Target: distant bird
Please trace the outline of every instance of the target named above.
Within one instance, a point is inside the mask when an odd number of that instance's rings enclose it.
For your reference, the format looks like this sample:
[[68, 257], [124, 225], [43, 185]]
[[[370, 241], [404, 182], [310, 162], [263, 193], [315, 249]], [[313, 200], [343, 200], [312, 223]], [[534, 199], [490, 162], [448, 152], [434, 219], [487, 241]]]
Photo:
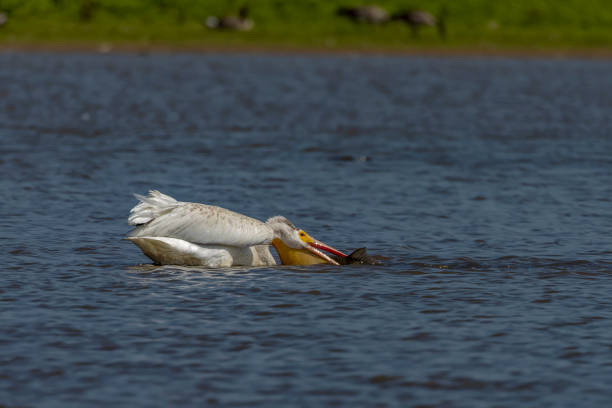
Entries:
[[94, 15], [100, 6], [97, 0], [81, 0], [79, 8], [79, 19], [84, 22], [92, 21]]
[[[347, 255], [311, 237], [304, 231], [297, 228], [285, 218], [281, 216], [272, 217], [265, 222], [216, 206], [178, 201], [158, 191], [150, 191], [148, 196], [135, 195], [141, 201], [130, 212], [128, 223], [136, 227], [126, 238], [136, 245], [157, 264], [189, 265], [213, 267], [224, 267], [236, 265], [253, 266], [273, 265], [277, 263], [269, 251], [269, 245], [274, 246], [283, 264], [290, 265], [307, 265], [325, 263], [338, 265], [338, 262], [322, 252], [322, 250], [343, 259]], [[354, 261], [368, 260], [362, 256]]]
[[0, 27], [4, 26], [8, 21], [8, 18], [6, 14], [2, 12], [0, 12]]
[[233, 15], [223, 16], [224, 17], [209, 16], [205, 22], [206, 27], [213, 29], [223, 29], [239, 31], [249, 31], [253, 28], [254, 24], [253, 20], [249, 18], [249, 11], [247, 5], [240, 8], [238, 16]]
[[407, 24], [411, 27], [413, 37], [417, 37], [422, 26], [426, 26], [433, 27], [437, 25], [436, 18], [430, 13], [426, 11], [418, 10], [403, 10], [393, 14], [391, 19], [395, 21], [401, 21]]
[[366, 6], [348, 7], [340, 7], [337, 11], [337, 15], [347, 17], [357, 22], [362, 22], [372, 24], [381, 24], [389, 21], [389, 16], [388, 12], [379, 6], [371, 5], [364, 5]]

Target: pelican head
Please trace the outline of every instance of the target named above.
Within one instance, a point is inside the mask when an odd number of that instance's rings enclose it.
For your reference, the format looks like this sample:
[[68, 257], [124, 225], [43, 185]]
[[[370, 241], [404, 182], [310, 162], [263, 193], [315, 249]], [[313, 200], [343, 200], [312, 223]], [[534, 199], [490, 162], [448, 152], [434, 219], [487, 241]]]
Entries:
[[284, 217], [280, 216], [275, 216], [265, 222], [273, 229], [275, 238], [273, 239], [272, 244], [278, 253], [282, 263], [288, 265], [306, 265], [322, 263], [327, 263], [338, 265], [340, 264], [321, 251], [322, 250], [341, 257], [346, 257], [346, 255], [339, 251], [313, 238], [304, 231], [296, 227]]

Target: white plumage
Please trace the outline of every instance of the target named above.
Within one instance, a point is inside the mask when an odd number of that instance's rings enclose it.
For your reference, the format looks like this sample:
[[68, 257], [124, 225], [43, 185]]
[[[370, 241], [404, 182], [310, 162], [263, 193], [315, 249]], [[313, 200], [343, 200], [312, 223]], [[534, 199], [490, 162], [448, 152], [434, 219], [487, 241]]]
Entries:
[[158, 191], [150, 191], [150, 195], [146, 197], [138, 194], [133, 195], [141, 202], [131, 209], [128, 221], [128, 225], [139, 225], [144, 224], [165, 213], [170, 211], [180, 203], [173, 198]]
[[148, 196], [135, 195], [141, 202], [130, 211], [128, 224], [138, 227], [129, 234], [128, 239], [140, 247], [147, 256], [157, 263], [164, 264], [201, 265], [215, 267], [237, 265], [270, 265], [276, 263], [267, 246], [275, 236], [272, 228], [259, 220], [216, 206], [178, 201], [173, 198], [153, 189]]
[[[128, 223], [137, 227], [126, 237], [139, 247], [150, 259], [159, 264], [196, 265], [215, 267], [238, 265], [256, 266], [263, 265], [272, 265], [277, 264], [269, 249], [269, 245], [281, 246], [284, 253], [294, 253], [304, 251], [312, 253], [325, 262], [338, 264], [316, 248], [339, 252], [312, 238], [303, 231], [299, 230], [285, 218], [280, 216], [272, 217], [264, 223], [255, 219], [217, 206], [179, 201], [154, 189], [148, 196], [134, 195], [141, 201], [130, 212]], [[315, 262], [309, 259], [305, 262]]]
[[183, 265], [217, 267], [226, 267], [234, 265], [260, 266], [277, 264], [271, 254], [267, 245], [261, 245], [242, 248], [238, 247], [194, 244], [180, 239], [164, 237], [128, 237], [132, 242], [139, 246], [144, 253], [158, 264], [171, 265]]
[[176, 238], [199, 244], [211, 244], [243, 247], [270, 243], [274, 237], [273, 229], [261, 221], [220, 207], [196, 203], [180, 202], [158, 191], [151, 191], [149, 197], [135, 196], [142, 201], [131, 210], [131, 214], [127, 222], [131, 225], [143, 224], [130, 233], [130, 237], [143, 236], [168, 237]]

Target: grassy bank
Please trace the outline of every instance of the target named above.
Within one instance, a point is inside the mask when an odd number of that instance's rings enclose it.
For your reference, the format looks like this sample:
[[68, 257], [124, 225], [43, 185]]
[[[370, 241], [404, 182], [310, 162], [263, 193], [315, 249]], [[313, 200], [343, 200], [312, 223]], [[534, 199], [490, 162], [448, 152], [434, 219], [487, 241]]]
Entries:
[[[486, 0], [382, 0], [375, 2], [391, 13], [404, 9], [426, 10], [444, 20], [447, 35], [442, 39], [435, 28], [424, 27], [415, 38], [408, 26], [401, 22], [391, 22], [381, 25], [357, 23], [336, 14], [338, 7], [369, 3], [351, 0], [252, 0], [248, 1], [194, 0], [0, 0], [0, 9], [9, 19], [0, 29], [0, 47], [93, 47], [104, 46], [133, 48], [242, 49], [246, 48], [335, 50], [350, 49], [369, 51], [481, 50], [486, 51], [589, 51], [612, 54], [612, 3], [608, 0], [514, 0], [506, 2]], [[255, 24], [253, 30], [246, 32], [221, 31], [208, 29], [204, 23], [207, 17], [234, 14], [246, 3]]]

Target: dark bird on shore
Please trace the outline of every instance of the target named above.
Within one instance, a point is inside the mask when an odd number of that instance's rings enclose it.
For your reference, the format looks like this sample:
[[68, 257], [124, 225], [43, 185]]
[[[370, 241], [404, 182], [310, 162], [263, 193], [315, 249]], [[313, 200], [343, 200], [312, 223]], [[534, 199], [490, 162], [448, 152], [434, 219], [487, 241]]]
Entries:
[[249, 15], [248, 7], [244, 6], [240, 8], [238, 16], [231, 15], [220, 17], [211, 16], [206, 19], [205, 26], [211, 29], [223, 29], [239, 31], [249, 31], [253, 28], [254, 24], [253, 20], [248, 17]]
[[367, 6], [347, 7], [340, 7], [337, 11], [337, 15], [347, 17], [357, 22], [362, 22], [372, 24], [381, 24], [389, 21], [389, 16], [388, 12], [379, 6], [371, 5], [365, 5]]
[[403, 10], [393, 14], [391, 19], [395, 21], [401, 21], [405, 23], [411, 27], [412, 33], [414, 37], [418, 36], [420, 28], [424, 26], [433, 27], [437, 25], [437, 21], [435, 16], [430, 13], [426, 11], [418, 10]]

